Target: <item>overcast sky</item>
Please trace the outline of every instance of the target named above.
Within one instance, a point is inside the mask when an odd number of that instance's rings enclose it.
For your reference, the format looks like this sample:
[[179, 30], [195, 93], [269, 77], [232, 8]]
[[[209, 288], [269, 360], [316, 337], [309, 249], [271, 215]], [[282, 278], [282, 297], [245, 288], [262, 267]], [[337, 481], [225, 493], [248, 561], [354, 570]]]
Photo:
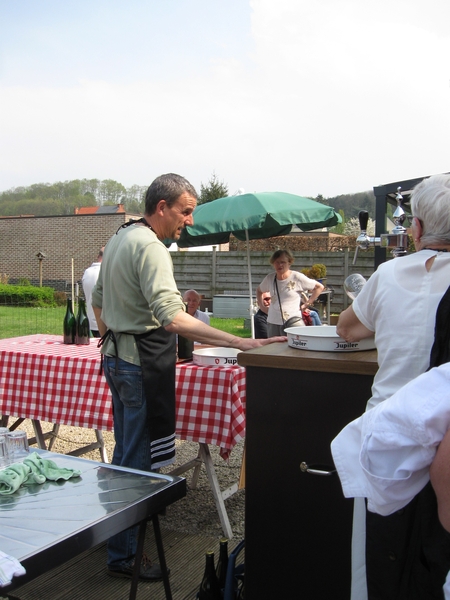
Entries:
[[450, 171], [450, 2], [441, 0], [0, 0], [0, 191], [34, 183], [90, 178], [117, 180], [127, 187], [135, 184], [148, 186], [159, 173], [176, 172], [186, 176], [199, 191], [200, 183], [207, 184], [214, 172], [230, 191], [281, 191], [310, 196], [329, 196], [372, 189], [376, 185]]

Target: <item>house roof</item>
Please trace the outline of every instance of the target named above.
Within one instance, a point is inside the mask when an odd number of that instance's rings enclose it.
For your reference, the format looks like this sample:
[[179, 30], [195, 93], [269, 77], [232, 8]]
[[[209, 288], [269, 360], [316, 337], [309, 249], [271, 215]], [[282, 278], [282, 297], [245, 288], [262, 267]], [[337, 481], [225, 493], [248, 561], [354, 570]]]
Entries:
[[81, 214], [85, 215], [92, 214], [113, 214], [124, 213], [126, 212], [122, 204], [115, 205], [111, 205], [88, 207], [75, 208], [75, 214]]

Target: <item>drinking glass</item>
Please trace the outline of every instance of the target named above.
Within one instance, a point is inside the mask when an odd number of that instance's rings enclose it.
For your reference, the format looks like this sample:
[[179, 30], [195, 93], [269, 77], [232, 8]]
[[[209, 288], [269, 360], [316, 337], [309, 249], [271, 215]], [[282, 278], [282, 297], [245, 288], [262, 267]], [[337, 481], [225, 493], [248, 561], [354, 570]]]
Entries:
[[9, 453], [7, 441], [5, 435], [0, 434], [0, 469], [7, 467], [9, 464]]
[[358, 296], [366, 282], [366, 279], [360, 274], [357, 273], [349, 275], [345, 280], [344, 283], [344, 289], [349, 297], [353, 300]]
[[27, 457], [29, 452], [29, 448], [27, 436], [27, 432], [22, 430], [9, 431], [5, 436], [7, 444], [10, 463], [22, 460]]

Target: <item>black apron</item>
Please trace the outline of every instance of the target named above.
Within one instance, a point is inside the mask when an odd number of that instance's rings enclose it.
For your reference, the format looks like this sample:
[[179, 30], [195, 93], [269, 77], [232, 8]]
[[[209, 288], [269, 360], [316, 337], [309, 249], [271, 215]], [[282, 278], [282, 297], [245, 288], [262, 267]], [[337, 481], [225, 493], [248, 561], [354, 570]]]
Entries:
[[[142, 370], [143, 387], [147, 406], [147, 417], [151, 443], [151, 468], [156, 469], [173, 462], [175, 455], [175, 426], [176, 414], [175, 395], [176, 335], [167, 331], [162, 327], [142, 334], [133, 334], [136, 343]], [[97, 342], [100, 348], [108, 337], [115, 346], [116, 366], [117, 371], [118, 351], [115, 335], [110, 329]], [[101, 356], [100, 373], [103, 369], [103, 353]]]
[[[450, 568], [450, 535], [442, 526], [438, 518], [436, 496], [430, 482], [424, 488], [407, 506], [393, 514], [385, 517], [366, 510], [366, 565], [368, 596], [369, 600], [444, 600], [443, 586]], [[450, 287], [441, 299], [436, 313], [435, 340], [431, 351], [429, 369], [450, 361]]]
[[147, 405], [147, 416], [151, 442], [151, 460], [152, 470], [171, 463], [175, 456], [175, 426], [176, 414], [175, 393], [176, 335], [167, 331], [162, 327], [142, 334], [134, 334], [142, 369], [143, 384]]

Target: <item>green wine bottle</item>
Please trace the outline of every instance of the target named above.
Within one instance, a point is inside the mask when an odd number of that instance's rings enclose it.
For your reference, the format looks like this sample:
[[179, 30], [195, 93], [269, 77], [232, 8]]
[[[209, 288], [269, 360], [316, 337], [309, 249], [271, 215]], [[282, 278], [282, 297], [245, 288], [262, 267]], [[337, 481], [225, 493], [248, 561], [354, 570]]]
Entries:
[[78, 312], [76, 322], [76, 334], [75, 343], [78, 345], [86, 345], [90, 344], [90, 329], [89, 320], [86, 311], [85, 300], [80, 297], [79, 302]]
[[216, 573], [218, 580], [220, 589], [224, 591], [225, 585], [227, 572], [228, 562], [228, 538], [221, 538], [219, 548], [219, 556], [217, 565], [216, 569]]
[[221, 595], [219, 585], [214, 566], [214, 553], [210, 551], [206, 553], [206, 561], [204, 575], [197, 596], [198, 600], [221, 600]]
[[63, 340], [64, 344], [75, 344], [76, 322], [72, 307], [72, 299], [68, 297], [66, 311], [63, 323]]

